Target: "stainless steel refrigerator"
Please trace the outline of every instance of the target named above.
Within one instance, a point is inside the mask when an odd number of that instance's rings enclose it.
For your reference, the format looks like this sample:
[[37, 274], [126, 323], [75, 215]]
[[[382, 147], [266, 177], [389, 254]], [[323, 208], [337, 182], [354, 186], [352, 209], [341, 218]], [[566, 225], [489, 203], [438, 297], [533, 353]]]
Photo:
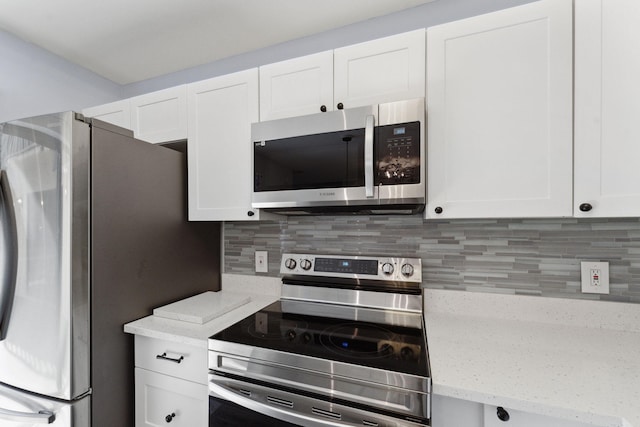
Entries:
[[186, 220], [186, 178], [184, 153], [133, 139], [130, 131], [71, 112], [66, 112], [0, 124], [0, 426], [6, 427], [48, 424], [55, 426], [98, 427], [133, 426], [134, 420], [133, 337], [123, 333], [123, 324], [150, 314], [153, 308], [208, 290], [218, 290], [220, 285], [220, 225], [216, 223], [191, 223]]

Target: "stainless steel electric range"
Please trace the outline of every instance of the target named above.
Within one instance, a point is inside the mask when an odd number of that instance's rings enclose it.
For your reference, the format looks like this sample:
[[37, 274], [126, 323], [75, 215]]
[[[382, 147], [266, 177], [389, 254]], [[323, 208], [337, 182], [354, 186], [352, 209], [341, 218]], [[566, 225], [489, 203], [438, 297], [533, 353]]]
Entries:
[[284, 254], [281, 265], [283, 286], [281, 299], [215, 335], [209, 338], [209, 427], [236, 426], [378, 426], [382, 427], [429, 426], [431, 380], [422, 308], [421, 261], [413, 258]]

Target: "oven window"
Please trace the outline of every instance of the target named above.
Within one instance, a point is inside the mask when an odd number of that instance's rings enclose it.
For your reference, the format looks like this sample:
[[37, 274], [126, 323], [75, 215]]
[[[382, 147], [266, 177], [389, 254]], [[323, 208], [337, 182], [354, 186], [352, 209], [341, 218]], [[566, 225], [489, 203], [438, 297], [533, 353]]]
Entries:
[[247, 427], [252, 426], [275, 427], [294, 427], [299, 425], [290, 423], [260, 414], [231, 402], [226, 401], [209, 395], [209, 427], [235, 427], [242, 426]]
[[364, 187], [364, 128], [358, 129], [318, 134], [260, 142], [254, 142], [254, 192], [270, 191], [357, 187]]

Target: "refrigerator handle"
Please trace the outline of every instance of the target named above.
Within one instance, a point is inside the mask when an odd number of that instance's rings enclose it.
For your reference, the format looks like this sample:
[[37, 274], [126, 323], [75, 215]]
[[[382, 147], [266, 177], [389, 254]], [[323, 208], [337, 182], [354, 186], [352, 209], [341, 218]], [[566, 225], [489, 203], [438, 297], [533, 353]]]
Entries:
[[6, 171], [0, 169], [0, 197], [2, 195], [0, 207], [4, 206], [7, 218], [0, 226], [4, 227], [5, 243], [4, 253], [9, 258], [5, 264], [5, 272], [2, 272], [0, 287], [0, 341], [5, 339], [8, 328], [8, 324], [14, 297], [17, 278], [17, 256], [18, 244], [15, 211], [11, 189]]
[[52, 412], [44, 410], [37, 412], [32, 413], [22, 412], [4, 409], [0, 407], [0, 420], [33, 424], [52, 424], [55, 420], [55, 414]]

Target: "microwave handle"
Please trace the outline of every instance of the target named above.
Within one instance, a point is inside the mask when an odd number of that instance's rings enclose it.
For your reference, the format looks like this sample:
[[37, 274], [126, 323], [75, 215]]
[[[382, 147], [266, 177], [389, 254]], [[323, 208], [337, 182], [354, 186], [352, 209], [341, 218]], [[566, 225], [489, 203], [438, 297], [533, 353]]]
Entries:
[[365, 188], [365, 194], [366, 198], [374, 198], [374, 155], [373, 151], [374, 139], [375, 119], [373, 115], [367, 115], [365, 121], [364, 153]]

